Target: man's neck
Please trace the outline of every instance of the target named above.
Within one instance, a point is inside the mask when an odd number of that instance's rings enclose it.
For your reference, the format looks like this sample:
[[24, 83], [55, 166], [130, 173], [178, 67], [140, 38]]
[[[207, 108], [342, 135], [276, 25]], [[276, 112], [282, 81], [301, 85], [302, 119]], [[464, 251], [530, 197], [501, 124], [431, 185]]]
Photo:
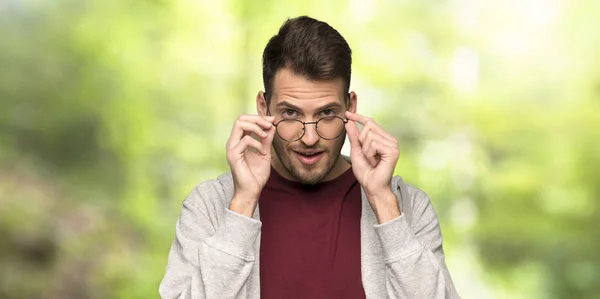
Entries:
[[340, 154], [336, 162], [331, 170], [327, 176], [321, 181], [327, 181], [332, 180], [337, 178], [345, 172], [351, 167], [351, 164], [344, 159], [344, 157]]

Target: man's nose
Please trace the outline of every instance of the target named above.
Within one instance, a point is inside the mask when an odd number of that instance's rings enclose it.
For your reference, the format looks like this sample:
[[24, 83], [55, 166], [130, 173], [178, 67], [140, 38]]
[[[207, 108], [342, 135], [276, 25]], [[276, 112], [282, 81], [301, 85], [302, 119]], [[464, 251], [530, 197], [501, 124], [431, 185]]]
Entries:
[[317, 143], [320, 137], [317, 132], [316, 128], [316, 124], [312, 123], [313, 124], [305, 124], [305, 126], [304, 131], [305, 129], [304, 135], [301, 139], [302, 143], [303, 143], [307, 146], [312, 146]]

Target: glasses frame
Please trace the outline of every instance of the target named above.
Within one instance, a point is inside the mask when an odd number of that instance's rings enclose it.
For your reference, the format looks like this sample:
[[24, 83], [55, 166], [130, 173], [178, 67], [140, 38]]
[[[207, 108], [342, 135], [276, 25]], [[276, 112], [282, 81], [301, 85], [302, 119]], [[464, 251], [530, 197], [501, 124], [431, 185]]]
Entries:
[[[305, 135], [306, 131], [306, 125], [311, 124], [315, 124], [315, 128], [317, 133], [319, 137], [325, 140], [333, 140], [338, 138], [344, 133], [344, 129], [336, 136], [332, 138], [327, 138], [322, 136], [319, 132], [318, 127], [318, 123], [323, 120], [330, 120], [336, 118], [341, 120], [344, 124], [349, 121], [338, 116], [328, 116], [319, 119], [319, 120], [311, 122], [304, 122], [299, 120], [293, 119], [285, 119], [273, 124], [276, 128], [276, 132], [279, 137], [283, 140], [289, 142], [294, 142], [300, 140]], [[277, 130], [278, 125], [279, 125], [283, 122], [293, 122], [291, 121], [302, 123], [302, 133], [297, 139], [289, 140], [283, 137], [279, 134], [279, 130]]]
[[[319, 132], [318, 127], [318, 123], [323, 120], [331, 119], [336, 118], [340, 119], [345, 125], [348, 121], [348, 119], [345, 119], [338, 116], [328, 116], [321, 118], [316, 121], [310, 122], [304, 122], [299, 120], [293, 119], [284, 119], [277, 122], [273, 124], [276, 128], [276, 132], [279, 137], [283, 140], [287, 142], [294, 142], [300, 140], [305, 135], [306, 129], [306, 124], [314, 124], [317, 135], [321, 138], [325, 140], [333, 140], [338, 138], [345, 132], [345, 127], [336, 137], [330, 138], [326, 138], [322, 136]], [[302, 124], [302, 134], [296, 139], [292, 140], [288, 140], [284, 138], [279, 134], [279, 130], [277, 128], [279, 124], [286, 121], [288, 122], [293, 121], [298, 122]], [[267, 110], [267, 116], [271, 116], [269, 108], [269, 104], [267, 100], [267, 93], [264, 93], [264, 97]], [[346, 103], [346, 108], [348, 107], [350, 95], [349, 92], [347, 97], [348, 101]]]

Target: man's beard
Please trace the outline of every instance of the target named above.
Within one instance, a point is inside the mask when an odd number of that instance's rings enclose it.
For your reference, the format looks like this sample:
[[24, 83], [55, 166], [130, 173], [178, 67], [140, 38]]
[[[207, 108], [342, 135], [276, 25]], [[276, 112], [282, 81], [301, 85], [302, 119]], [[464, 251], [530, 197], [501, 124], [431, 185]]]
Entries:
[[341, 149], [344, 143], [345, 137], [345, 132], [337, 138], [333, 148], [319, 148], [318, 143], [314, 146], [310, 147], [293, 148], [297, 151], [318, 149], [323, 151], [323, 155], [327, 155], [326, 165], [320, 169], [316, 169], [312, 170], [308, 167], [308, 172], [301, 171], [293, 164], [291, 155], [295, 154], [293, 149], [285, 146], [286, 141], [281, 140], [277, 135], [273, 141], [273, 147], [276, 155], [281, 163], [288, 172], [295, 180], [304, 185], [315, 185], [324, 179], [333, 169], [341, 154]]

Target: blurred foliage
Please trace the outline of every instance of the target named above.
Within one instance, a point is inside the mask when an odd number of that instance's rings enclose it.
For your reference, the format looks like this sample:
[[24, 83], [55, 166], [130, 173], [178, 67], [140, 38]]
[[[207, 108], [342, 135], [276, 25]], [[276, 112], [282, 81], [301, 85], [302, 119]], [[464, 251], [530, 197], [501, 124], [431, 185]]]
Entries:
[[463, 298], [600, 298], [600, 206], [600, 129], [600, 63], [599, 4], [593, 1], [485, 1], [463, 0], [433, 1], [307, 1], [288, 3], [273, 1], [115, 1], [81, 0], [36, 1], [10, 0], [0, 3], [0, 298], [154, 298], [162, 275], [181, 202], [194, 185], [228, 170], [223, 149], [233, 120], [241, 113], [254, 113], [254, 94], [262, 88], [260, 61], [263, 46], [286, 18], [306, 14], [328, 22], [347, 38], [354, 51], [353, 89], [359, 94], [359, 112], [373, 116], [400, 140], [402, 154], [396, 173], [429, 193], [441, 220], [449, 268]]

